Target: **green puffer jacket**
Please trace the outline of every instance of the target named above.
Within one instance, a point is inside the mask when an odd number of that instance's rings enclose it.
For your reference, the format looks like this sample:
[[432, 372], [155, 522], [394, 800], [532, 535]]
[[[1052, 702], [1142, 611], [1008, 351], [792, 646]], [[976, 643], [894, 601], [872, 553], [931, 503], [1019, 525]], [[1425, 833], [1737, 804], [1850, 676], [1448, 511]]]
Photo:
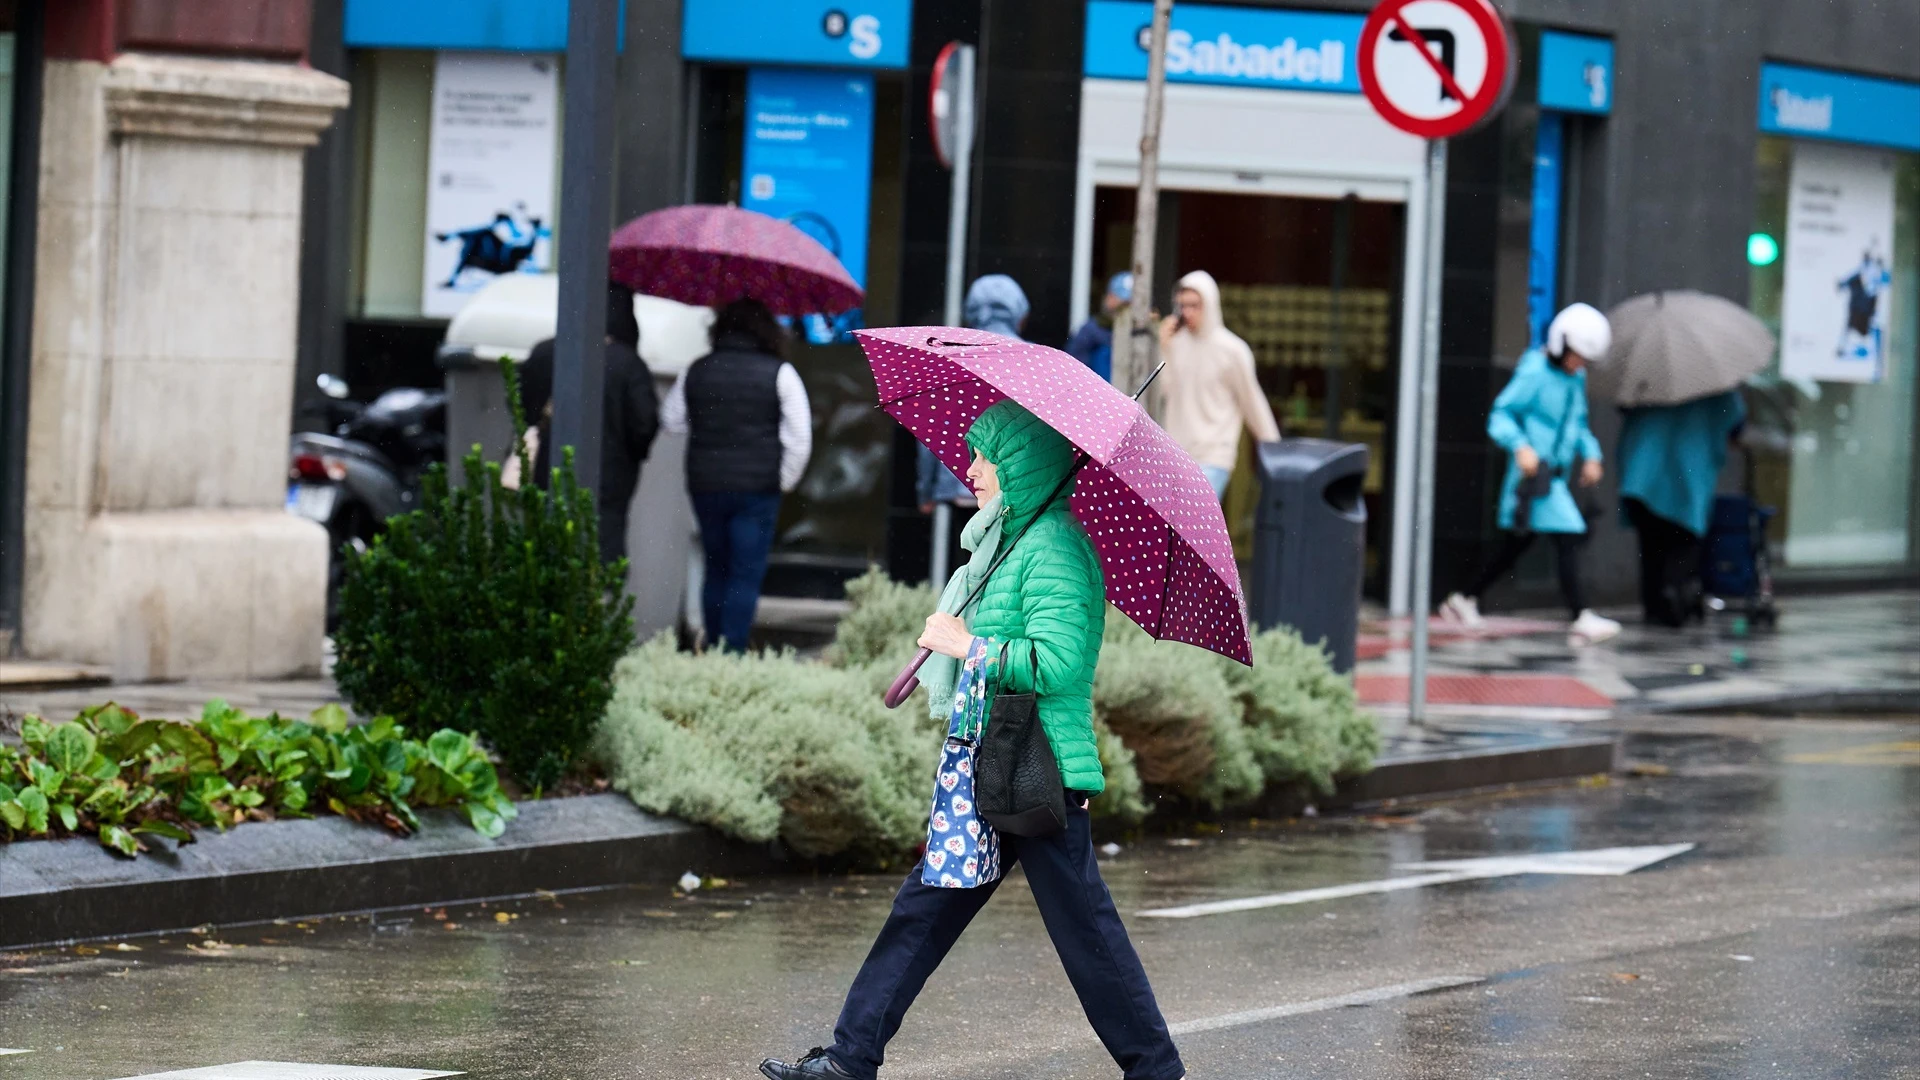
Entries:
[[971, 620], [974, 634], [1007, 643], [1007, 666], [998, 688], [1013, 693], [1036, 693], [1038, 713], [1068, 789], [1094, 793], [1104, 790], [1104, 780], [1093, 729], [1092, 688], [1104, 631], [1105, 597], [1102, 571], [1091, 540], [1066, 506], [1070, 487], [1049, 507], [1040, 506], [1076, 461], [1077, 452], [1067, 440], [1015, 402], [1004, 401], [985, 410], [968, 432], [968, 445], [996, 465], [1007, 515], [1003, 533], [1006, 542], [1020, 539], [988, 583]]

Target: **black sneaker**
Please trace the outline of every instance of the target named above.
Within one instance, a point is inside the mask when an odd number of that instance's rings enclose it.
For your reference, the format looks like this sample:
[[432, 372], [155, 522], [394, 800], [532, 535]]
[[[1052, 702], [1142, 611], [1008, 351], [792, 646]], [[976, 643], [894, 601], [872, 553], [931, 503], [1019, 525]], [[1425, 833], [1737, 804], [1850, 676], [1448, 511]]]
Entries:
[[823, 1048], [814, 1047], [797, 1062], [792, 1064], [769, 1058], [761, 1063], [760, 1072], [770, 1080], [853, 1080], [852, 1076], [831, 1059]]

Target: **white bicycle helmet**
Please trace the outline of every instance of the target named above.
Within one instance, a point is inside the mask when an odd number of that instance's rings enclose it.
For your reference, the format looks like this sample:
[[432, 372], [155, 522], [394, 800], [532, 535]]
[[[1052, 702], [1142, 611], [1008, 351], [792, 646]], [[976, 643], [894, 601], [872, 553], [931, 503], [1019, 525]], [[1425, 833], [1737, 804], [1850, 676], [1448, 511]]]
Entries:
[[1610, 323], [1605, 315], [1590, 305], [1577, 302], [1560, 311], [1550, 323], [1545, 339], [1548, 355], [1558, 360], [1569, 348], [1584, 358], [1590, 364], [1598, 364], [1603, 361], [1611, 345], [1612, 334]]

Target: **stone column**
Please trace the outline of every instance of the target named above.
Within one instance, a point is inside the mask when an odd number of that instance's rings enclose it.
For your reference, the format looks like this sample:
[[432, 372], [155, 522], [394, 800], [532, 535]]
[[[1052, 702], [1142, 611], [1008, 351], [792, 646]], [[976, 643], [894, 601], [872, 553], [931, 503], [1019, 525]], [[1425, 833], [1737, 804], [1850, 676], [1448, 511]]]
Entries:
[[317, 673], [322, 659], [328, 544], [323, 528], [284, 512], [298, 301], [303, 152], [349, 100], [345, 81], [292, 64], [130, 53], [107, 62], [55, 60], [46, 65], [27, 476], [24, 644], [32, 656], [110, 665], [122, 679], [271, 678]]

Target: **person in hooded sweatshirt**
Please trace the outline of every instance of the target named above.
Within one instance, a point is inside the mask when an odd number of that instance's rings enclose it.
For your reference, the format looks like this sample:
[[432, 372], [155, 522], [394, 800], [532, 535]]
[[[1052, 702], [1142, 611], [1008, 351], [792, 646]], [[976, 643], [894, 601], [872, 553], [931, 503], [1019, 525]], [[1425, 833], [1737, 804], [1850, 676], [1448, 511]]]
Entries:
[[1250, 430], [1257, 442], [1278, 441], [1280, 428], [1256, 376], [1253, 352], [1246, 342], [1223, 326], [1218, 284], [1206, 271], [1194, 271], [1179, 279], [1175, 300], [1178, 312], [1164, 320], [1160, 328], [1160, 350], [1166, 366], [1159, 380], [1163, 425], [1168, 434], [1198, 462], [1218, 497], [1223, 496], [1237, 461], [1242, 430]]

